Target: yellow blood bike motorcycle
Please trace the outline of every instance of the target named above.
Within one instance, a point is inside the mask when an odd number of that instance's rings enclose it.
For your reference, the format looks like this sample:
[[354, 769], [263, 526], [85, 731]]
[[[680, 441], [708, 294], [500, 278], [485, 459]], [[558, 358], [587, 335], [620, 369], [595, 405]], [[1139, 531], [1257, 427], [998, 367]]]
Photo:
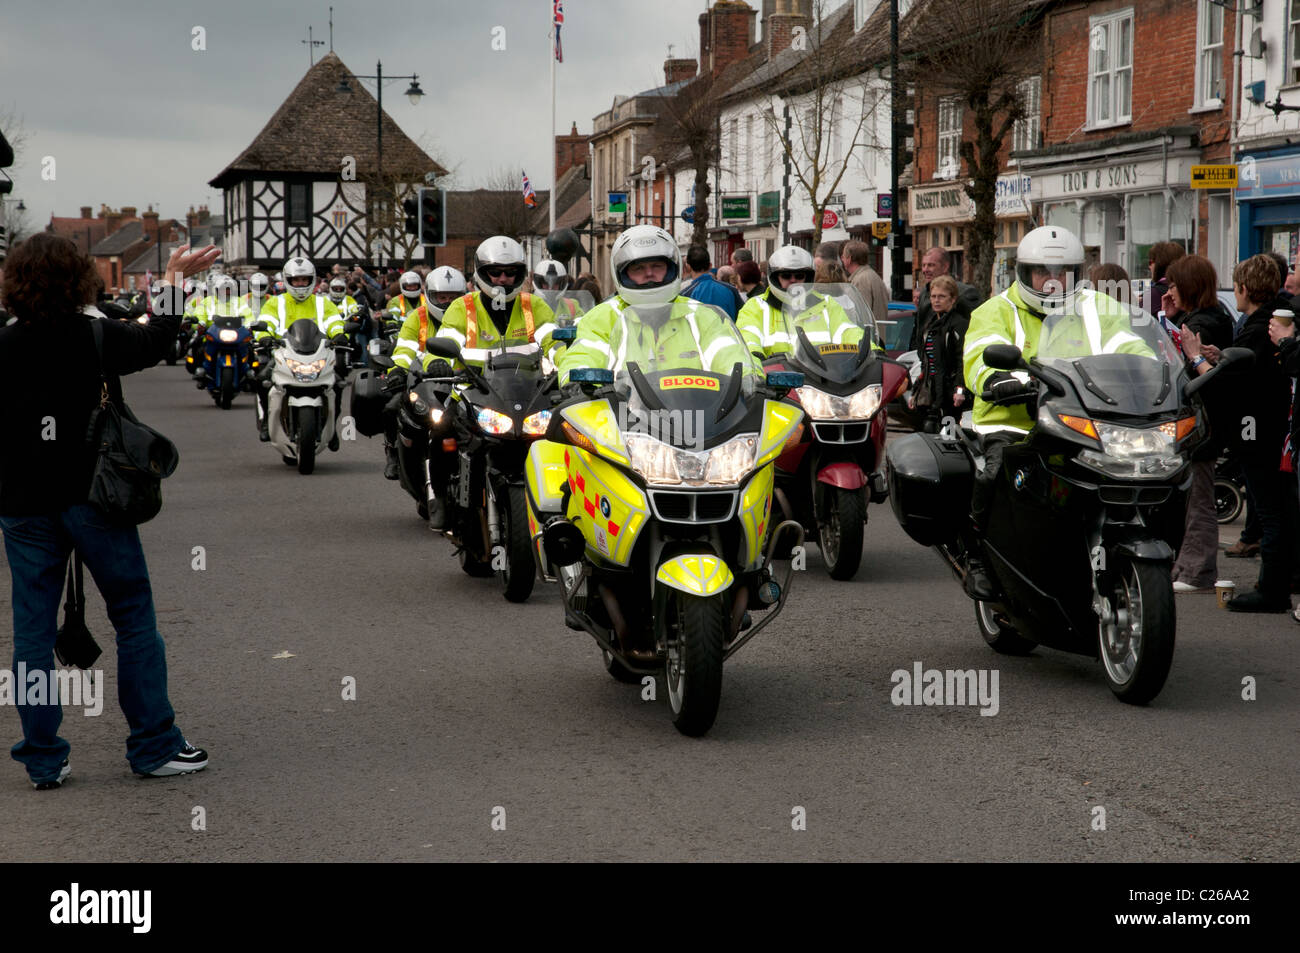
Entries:
[[[636, 360], [615, 360], [616, 368], [572, 369], [569, 379], [585, 391], [555, 408], [545, 439], [531, 447], [526, 472], [529, 527], [542, 576], [560, 582], [568, 626], [588, 632], [600, 646], [608, 673], [621, 682], [638, 683], [647, 675], [663, 675], [675, 726], [685, 735], [702, 736], [714, 723], [721, 695], [722, 663], [776, 617], [786, 601], [793, 572], [788, 562], [778, 581], [773, 562], [787, 559], [803, 541], [803, 528], [793, 520], [772, 527], [774, 462], [785, 447], [803, 434], [802, 410], [781, 401], [790, 388], [802, 385], [802, 375], [788, 372], [762, 375], [732, 323], [719, 313], [719, 326], [735, 339], [710, 345], [747, 358], [722, 373], [699, 369], [702, 359], [661, 361], [653, 345]], [[612, 355], [628, 355], [627, 340], [645, 329], [630, 306], [619, 319], [610, 341]], [[561, 328], [555, 336], [571, 341], [574, 330]], [[755, 624], [749, 610], [763, 615]]]

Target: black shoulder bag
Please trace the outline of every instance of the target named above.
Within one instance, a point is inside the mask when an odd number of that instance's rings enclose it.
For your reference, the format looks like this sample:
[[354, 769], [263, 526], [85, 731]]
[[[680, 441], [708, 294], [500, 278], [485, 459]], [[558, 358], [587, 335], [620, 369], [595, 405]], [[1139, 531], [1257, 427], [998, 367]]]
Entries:
[[86, 440], [96, 455], [88, 502], [115, 523], [125, 526], [142, 524], [157, 515], [162, 506], [161, 480], [173, 473], [179, 461], [178, 451], [170, 440], [138, 420], [123, 401], [115, 403], [110, 396], [103, 358], [103, 329], [99, 319], [92, 319], [91, 323], [98, 357], [101, 383], [100, 405], [92, 412]]

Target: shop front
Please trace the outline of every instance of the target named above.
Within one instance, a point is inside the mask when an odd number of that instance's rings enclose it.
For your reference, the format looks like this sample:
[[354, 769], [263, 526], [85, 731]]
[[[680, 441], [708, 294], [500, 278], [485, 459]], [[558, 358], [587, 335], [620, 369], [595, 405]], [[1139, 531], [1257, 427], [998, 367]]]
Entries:
[[[920, 261], [927, 250], [937, 247], [946, 249], [950, 256], [952, 273], [967, 281], [975, 280], [966, 267], [969, 257], [970, 227], [974, 217], [974, 203], [960, 182], [944, 182], [913, 186], [909, 196], [909, 223], [915, 238], [915, 267], [919, 270]], [[994, 294], [1004, 289], [1014, 280], [1016, 246], [1030, 226], [1029, 210], [1033, 182], [1031, 176], [1020, 174], [999, 175], [996, 185], [995, 210], [995, 254], [991, 285]]]
[[1300, 250], [1300, 151], [1292, 148], [1285, 152], [1277, 150], [1242, 153], [1238, 158], [1238, 185], [1236, 196], [1239, 212], [1239, 258], [1243, 260], [1260, 252], [1273, 251], [1283, 255], [1289, 263], [1294, 263]]
[[1154, 149], [1148, 144], [1119, 160], [1110, 155], [1037, 156], [1021, 159], [1021, 169], [1033, 175], [1032, 200], [1041, 208], [1041, 224], [1063, 227], [1077, 235], [1085, 248], [1085, 271], [1098, 264], [1119, 264], [1135, 279], [1146, 279], [1149, 247], [1160, 241], [1174, 241], [1190, 252], [1197, 251], [1196, 197], [1190, 186], [1192, 166], [1201, 161], [1186, 139], [1171, 144], [1157, 139]]

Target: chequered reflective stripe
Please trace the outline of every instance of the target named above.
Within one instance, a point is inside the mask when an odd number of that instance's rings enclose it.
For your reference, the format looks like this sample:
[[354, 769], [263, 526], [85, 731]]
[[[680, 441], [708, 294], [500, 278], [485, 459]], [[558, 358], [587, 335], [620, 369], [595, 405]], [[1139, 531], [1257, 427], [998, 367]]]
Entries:
[[[600, 495], [595, 493], [594, 499], [587, 496], [584, 476], [579, 473], [570, 478], [569, 483], [570, 490], [581, 497], [584, 511], [594, 521], [604, 518], [602, 513], [598, 518]], [[607, 533], [612, 537], [618, 535], [621, 525], [605, 518]], [[571, 464], [567, 448], [564, 457], [566, 468]]]

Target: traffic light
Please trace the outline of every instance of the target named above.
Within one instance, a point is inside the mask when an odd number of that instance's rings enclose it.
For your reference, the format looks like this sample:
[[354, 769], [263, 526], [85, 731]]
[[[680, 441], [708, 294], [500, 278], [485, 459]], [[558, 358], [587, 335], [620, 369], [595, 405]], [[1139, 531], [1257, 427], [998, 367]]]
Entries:
[[446, 242], [445, 201], [445, 190], [438, 188], [426, 188], [418, 189], [419, 203], [419, 243], [424, 246], [444, 246]]
[[419, 234], [418, 205], [416, 200], [409, 197], [403, 200], [402, 204], [405, 214], [405, 233], [412, 235]]

